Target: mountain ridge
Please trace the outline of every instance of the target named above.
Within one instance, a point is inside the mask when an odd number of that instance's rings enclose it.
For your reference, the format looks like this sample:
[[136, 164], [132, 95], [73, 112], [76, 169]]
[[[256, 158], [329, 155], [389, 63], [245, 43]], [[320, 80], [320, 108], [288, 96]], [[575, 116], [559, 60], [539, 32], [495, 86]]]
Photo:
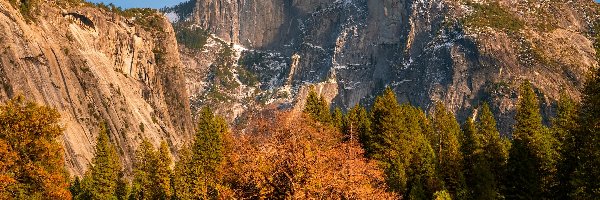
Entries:
[[[289, 98], [278, 98], [274, 95], [270, 98], [294, 103], [296, 94], [307, 84], [317, 84], [336, 83], [338, 93], [332, 101], [336, 107], [348, 108], [360, 102], [368, 104], [385, 87], [391, 87], [396, 91], [401, 102], [408, 102], [428, 110], [437, 101], [443, 102], [463, 120], [472, 115], [471, 110], [484, 101], [490, 102], [504, 132], [511, 130], [518, 87], [522, 81], [528, 79], [532, 81], [545, 105], [553, 105], [563, 91], [577, 98], [589, 69], [597, 67], [595, 44], [595, 25], [598, 18], [597, 4], [592, 1], [544, 2], [469, 1], [438, 0], [429, 2], [415, 1], [402, 2], [357, 0], [339, 1], [249, 1], [230, 2], [215, 0], [202, 1], [190, 1], [180, 5], [187, 10], [165, 9], [167, 13], [184, 13], [176, 23], [205, 30], [226, 44], [239, 44], [254, 52], [284, 58], [274, 62], [286, 64], [276, 82], [289, 84], [269, 84], [269, 79], [261, 79], [259, 86], [270, 85], [267, 89], [271, 93], [290, 90]], [[251, 70], [258, 66], [269, 65], [272, 61], [267, 59], [250, 66], [241, 66], [255, 73], [258, 78], [272, 76], [272, 72], [261, 74], [261, 70]], [[187, 67], [191, 70], [208, 68], [212, 63]], [[547, 122], [554, 111], [550, 109], [543, 109]], [[223, 90], [225, 96], [230, 95], [235, 98], [234, 92]], [[243, 55], [240, 60], [232, 59], [232, 63], [245, 60]], [[257, 53], [240, 53], [251, 57]], [[187, 48], [183, 42], [180, 48]]]

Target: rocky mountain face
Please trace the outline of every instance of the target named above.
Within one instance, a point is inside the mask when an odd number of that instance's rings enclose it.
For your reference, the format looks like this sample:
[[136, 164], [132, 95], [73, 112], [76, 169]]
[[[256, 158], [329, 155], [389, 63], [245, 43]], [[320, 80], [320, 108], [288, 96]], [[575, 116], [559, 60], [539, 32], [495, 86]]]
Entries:
[[241, 119], [245, 111], [270, 104], [287, 105], [305, 94], [306, 85], [313, 84], [337, 106], [347, 108], [361, 102], [367, 104], [385, 87], [390, 87], [396, 91], [401, 102], [408, 102], [427, 110], [437, 101], [443, 102], [463, 120], [474, 114], [472, 110], [485, 101], [489, 102], [500, 120], [499, 124], [504, 133], [508, 133], [512, 124], [519, 85], [527, 79], [533, 83], [544, 107], [543, 112], [548, 120], [553, 112], [552, 106], [563, 92], [578, 100], [581, 88], [590, 69], [598, 66], [595, 45], [598, 5], [591, 0], [556, 1], [468, 0], [253, 0], [228, 1], [221, 0], [193, 0], [163, 11], [175, 22], [178, 34], [184, 30], [204, 31], [201, 47], [193, 48], [198, 42], [182, 40], [180, 49], [185, 65], [188, 91], [191, 95], [192, 108], [210, 104], [233, 119]]
[[60, 111], [65, 131], [62, 141], [66, 150], [67, 167], [73, 175], [82, 174], [93, 157], [94, 145], [101, 125], [105, 124], [110, 130], [110, 139], [117, 147], [125, 167], [130, 170], [135, 149], [142, 139], [146, 138], [157, 144], [165, 139], [173, 150], [190, 139], [193, 128], [181, 62], [172, 27], [165, 17], [153, 11], [141, 10], [125, 12], [109, 8], [100, 8], [74, 0], [68, 1], [16, 1], [0, 0], [0, 70], [0, 100], [4, 101], [16, 95], [23, 95], [28, 99], [56, 108]]

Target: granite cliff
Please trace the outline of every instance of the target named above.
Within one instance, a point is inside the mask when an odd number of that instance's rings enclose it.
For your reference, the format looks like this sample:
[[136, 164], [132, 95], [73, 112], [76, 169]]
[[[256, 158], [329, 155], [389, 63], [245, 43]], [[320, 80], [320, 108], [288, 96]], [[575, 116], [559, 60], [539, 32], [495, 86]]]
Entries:
[[4, 101], [17, 95], [24, 95], [27, 99], [53, 107], [60, 111], [65, 131], [62, 141], [66, 151], [66, 165], [72, 175], [79, 175], [84, 172], [93, 156], [94, 146], [101, 124], [105, 124], [110, 130], [110, 139], [116, 146], [126, 170], [130, 170], [134, 152], [142, 138], [147, 138], [156, 144], [163, 140], [167, 141], [173, 150], [189, 139], [193, 129], [182, 67], [172, 27], [166, 18], [158, 12], [149, 10], [130, 10], [126, 12], [110, 7], [100, 7], [74, 0], [70, 1], [16, 1], [0, 0], [0, 42], [2, 46], [0, 54], [0, 100]]
[[368, 104], [387, 86], [395, 90], [401, 102], [408, 102], [427, 110], [437, 101], [443, 102], [463, 120], [473, 115], [472, 110], [485, 101], [490, 102], [503, 133], [508, 134], [512, 123], [519, 85], [524, 80], [532, 81], [544, 106], [543, 112], [548, 121], [553, 112], [553, 106], [562, 91], [578, 100], [579, 92], [590, 69], [597, 67], [598, 15], [598, 5], [591, 0], [558, 1], [458, 0], [318, 0], [193, 0], [172, 8], [162, 9], [166, 16], [149, 9], [122, 10], [111, 7], [93, 5], [77, 0], [55, 1], [30, 1], [0, 0], [0, 102], [18, 95], [24, 95], [29, 99], [56, 108], [61, 112], [65, 133], [62, 140], [67, 156], [67, 167], [73, 175], [83, 174], [93, 154], [93, 148], [99, 127], [105, 123], [111, 131], [110, 138], [117, 146], [126, 170], [130, 170], [135, 148], [144, 137], [156, 144], [165, 139], [173, 151], [190, 140], [193, 129], [193, 115], [203, 106], [209, 105], [233, 122], [243, 125], [247, 114], [267, 108], [300, 108], [311, 84], [335, 106], [347, 108], [359, 103]]
[[[543, 112], [547, 120], [552, 116], [554, 104], [562, 91], [578, 100], [586, 75], [590, 69], [598, 66], [595, 49], [599, 6], [591, 0], [560, 1], [458, 0], [405, 0], [245, 0], [235, 1], [213, 0], [193, 0], [175, 7], [162, 10], [174, 21], [178, 34], [184, 30], [204, 31], [204, 43], [195, 49], [190, 47], [197, 43], [179, 39], [183, 59], [186, 64], [188, 91], [191, 95], [192, 108], [204, 105], [214, 105], [232, 119], [241, 119], [245, 111], [273, 103], [285, 106], [299, 101], [305, 92], [306, 85], [315, 84], [337, 106], [347, 108], [361, 102], [368, 103], [387, 86], [395, 90], [401, 102], [409, 102], [427, 110], [437, 101], [443, 102], [463, 120], [473, 114], [471, 110], [484, 101], [491, 103], [504, 134], [511, 129], [519, 84], [526, 79], [532, 81], [544, 107]], [[215, 96], [225, 100], [214, 103]], [[232, 54], [215, 53], [228, 51]]]

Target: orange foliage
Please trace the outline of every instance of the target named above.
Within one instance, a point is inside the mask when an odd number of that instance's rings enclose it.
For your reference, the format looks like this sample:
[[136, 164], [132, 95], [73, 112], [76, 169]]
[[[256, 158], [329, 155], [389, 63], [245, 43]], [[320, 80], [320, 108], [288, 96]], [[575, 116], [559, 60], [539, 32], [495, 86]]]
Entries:
[[272, 119], [260, 119], [250, 122], [251, 126], [246, 128], [233, 142], [226, 169], [224, 180], [229, 186], [236, 197], [243, 198], [330, 199], [392, 199], [399, 198], [396, 194], [387, 192], [383, 172], [378, 168], [377, 164], [364, 158], [362, 149], [358, 143], [343, 143], [343, 135], [333, 127], [322, 125], [309, 119], [305, 116], [294, 116], [288, 113], [283, 113]]
[[71, 197], [68, 187], [67, 175], [64, 169], [64, 160], [63, 149], [57, 139], [62, 133], [62, 128], [59, 124], [60, 115], [56, 110], [29, 102], [25, 102], [23, 97], [18, 97], [0, 106], [0, 198], [15, 199], [70, 199]]

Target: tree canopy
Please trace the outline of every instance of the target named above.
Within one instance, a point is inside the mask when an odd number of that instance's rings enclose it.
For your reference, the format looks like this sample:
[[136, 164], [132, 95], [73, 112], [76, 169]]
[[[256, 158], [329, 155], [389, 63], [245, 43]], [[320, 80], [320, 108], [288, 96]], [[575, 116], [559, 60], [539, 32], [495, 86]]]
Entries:
[[23, 96], [18, 96], [0, 105], [0, 197], [12, 199], [70, 199], [71, 195], [68, 189], [69, 184], [67, 172], [64, 168], [64, 151], [57, 139], [63, 134], [63, 129], [59, 123], [60, 114], [54, 109], [31, 102], [26, 101]]

